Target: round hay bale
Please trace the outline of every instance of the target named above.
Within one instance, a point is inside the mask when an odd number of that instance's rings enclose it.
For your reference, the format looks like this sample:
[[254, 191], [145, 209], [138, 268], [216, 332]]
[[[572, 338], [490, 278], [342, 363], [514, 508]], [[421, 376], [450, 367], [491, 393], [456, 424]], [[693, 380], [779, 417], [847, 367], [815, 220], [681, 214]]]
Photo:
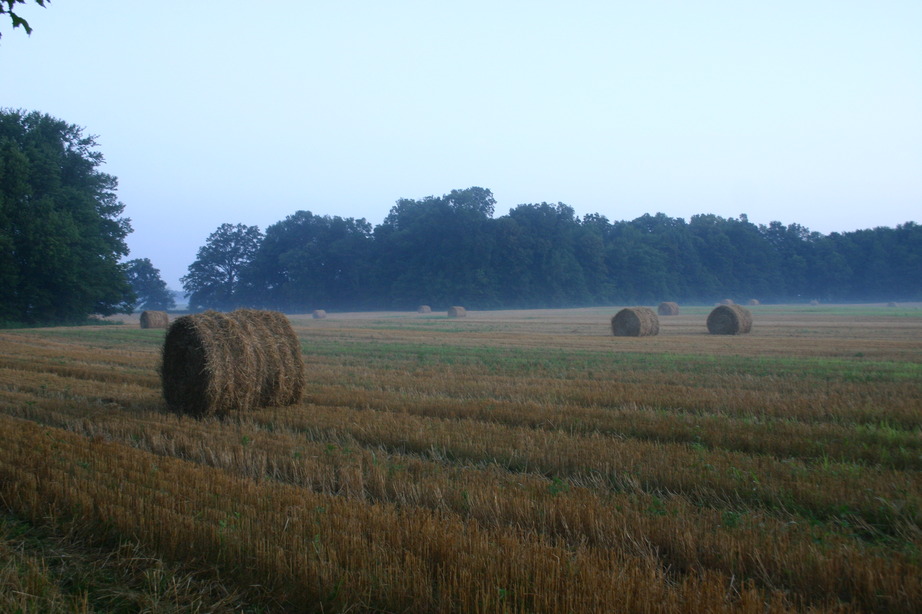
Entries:
[[417, 313], [422, 314], [427, 314], [432, 312], [431, 307], [428, 305], [420, 305], [417, 310]]
[[319, 309], [312, 311], [312, 318], [315, 319], [323, 319], [327, 317], [325, 310]]
[[611, 320], [611, 326], [613, 335], [618, 336], [631, 336], [636, 337], [657, 335], [659, 331], [659, 323], [657, 315], [652, 309], [645, 307], [632, 307], [620, 310]]
[[140, 328], [144, 329], [157, 328], [167, 328], [169, 324], [169, 317], [166, 311], [143, 311], [140, 316]]
[[708, 331], [712, 334], [732, 335], [750, 333], [752, 325], [752, 318], [750, 312], [743, 307], [736, 305], [721, 305], [712, 310], [707, 319], [707, 325]]
[[748, 301], [748, 305], [752, 306], [756, 306], [761, 304], [759, 300], [757, 299], [751, 299]]
[[722, 300], [717, 304], [720, 305], [733, 305], [735, 304], [733, 300], [728, 298]]
[[658, 307], [658, 315], [665, 316], [670, 316], [679, 315], [679, 305], [675, 302], [661, 302]]
[[300, 402], [306, 382], [300, 343], [287, 317], [277, 312], [241, 309], [230, 313], [206, 312], [177, 318], [168, 329], [163, 347], [160, 371], [163, 394], [168, 406], [174, 411], [199, 417], [212, 415], [223, 416], [235, 411], [243, 411], [258, 407], [290, 405]]
[[466, 317], [467, 313], [465, 308], [461, 306], [453, 306], [448, 309], [447, 315], [451, 318], [461, 318]]

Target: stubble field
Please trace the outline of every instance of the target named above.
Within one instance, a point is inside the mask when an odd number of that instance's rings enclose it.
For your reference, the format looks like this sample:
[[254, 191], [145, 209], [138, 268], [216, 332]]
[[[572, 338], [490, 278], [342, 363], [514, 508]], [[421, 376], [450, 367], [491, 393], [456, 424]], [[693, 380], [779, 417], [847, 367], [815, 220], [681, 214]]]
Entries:
[[618, 308], [473, 312], [463, 319], [408, 313], [332, 314], [324, 320], [290, 316], [302, 345], [309, 383], [299, 406], [255, 410], [226, 420], [189, 418], [166, 411], [156, 368], [165, 331], [139, 329], [133, 320], [121, 325], [0, 331], [0, 611], [51, 612], [918, 612], [922, 602], [922, 307], [862, 306], [753, 306], [753, 332], [742, 336], [709, 336], [704, 323], [710, 307], [683, 307], [681, 316], [660, 316], [660, 335], [646, 338], [612, 337], [608, 322]]

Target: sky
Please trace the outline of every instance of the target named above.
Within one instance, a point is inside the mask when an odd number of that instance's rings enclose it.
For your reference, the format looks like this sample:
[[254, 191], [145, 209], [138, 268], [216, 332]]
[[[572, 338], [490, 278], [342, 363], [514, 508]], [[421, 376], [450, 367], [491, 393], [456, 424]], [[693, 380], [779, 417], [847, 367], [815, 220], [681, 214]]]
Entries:
[[140, 0], [52, 0], [45, 9], [29, 1], [17, 10], [34, 27], [31, 36], [0, 20], [0, 107], [48, 113], [95, 136], [106, 163], [100, 170], [119, 178], [118, 195], [132, 224], [129, 259], [148, 258], [175, 291], [210, 233], [223, 223], [255, 225], [263, 230], [297, 211], [360, 218], [379, 225], [398, 199], [437, 196], [474, 185], [491, 189], [497, 201], [496, 217], [523, 203], [566, 202], [579, 216], [598, 212], [614, 222], [659, 213], [688, 220], [695, 214], [746, 215], [754, 224], [795, 223], [824, 234], [922, 221], [922, 3], [918, 0], [780, 0], [771, 2], [688, 0], [480, 1], [278, 0], [272, 3], [232, 0], [169, 3]]

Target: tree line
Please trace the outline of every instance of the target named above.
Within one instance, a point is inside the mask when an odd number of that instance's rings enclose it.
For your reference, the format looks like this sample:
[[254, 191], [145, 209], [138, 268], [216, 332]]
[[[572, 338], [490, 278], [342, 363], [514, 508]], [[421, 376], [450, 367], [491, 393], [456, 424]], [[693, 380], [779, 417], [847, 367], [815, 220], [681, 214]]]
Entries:
[[745, 214], [733, 219], [704, 213], [685, 219], [648, 214], [630, 221], [610, 221], [599, 213], [578, 217], [571, 206], [561, 203], [520, 204], [502, 216], [494, 217], [495, 199], [489, 189], [470, 187], [437, 197], [398, 200], [380, 226], [373, 227], [366, 220], [299, 211], [268, 227], [264, 233], [254, 226], [223, 224], [208, 238], [182, 282], [192, 310], [249, 306], [296, 312], [314, 309], [412, 309], [421, 304], [443, 307], [458, 304], [477, 309], [652, 303], [665, 300], [709, 303], [727, 296], [738, 300], [791, 301], [908, 300], [922, 298], [922, 227], [914, 223], [824, 235], [795, 224], [753, 225]]
[[[461, 304], [472, 309], [578, 306], [600, 304], [654, 303], [665, 300], [709, 303], [721, 298], [779, 301], [820, 299], [825, 301], [922, 299], [922, 228], [912, 221], [898, 226], [821, 235], [796, 224], [752, 225], [745, 216], [727, 219], [707, 214], [693, 216], [689, 221], [660, 214], [613, 222], [596, 213], [579, 217], [566, 203], [521, 204], [496, 218], [494, 195], [486, 188], [473, 187], [438, 196], [398, 200], [378, 227], [359, 219], [298, 211], [262, 231], [258, 227], [223, 223], [207, 240], [181, 280], [192, 310], [251, 306], [294, 312], [316, 309], [414, 309], [422, 303], [438, 308]], [[117, 196], [117, 178], [99, 170], [104, 161], [95, 140], [80, 128], [42, 113], [0, 109], [0, 326], [80, 322], [92, 314], [107, 315], [139, 309], [171, 309], [176, 304], [149, 258], [128, 259], [126, 238], [133, 229]]]

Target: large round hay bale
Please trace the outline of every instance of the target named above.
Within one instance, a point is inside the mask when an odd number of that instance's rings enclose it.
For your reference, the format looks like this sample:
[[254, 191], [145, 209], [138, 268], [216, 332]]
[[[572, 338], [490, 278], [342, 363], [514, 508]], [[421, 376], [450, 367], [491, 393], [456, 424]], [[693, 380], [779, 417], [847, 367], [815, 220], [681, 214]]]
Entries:
[[451, 318], [459, 318], [466, 317], [467, 313], [465, 308], [461, 306], [453, 306], [448, 309], [447, 315]]
[[171, 410], [196, 416], [223, 415], [236, 411], [243, 411], [258, 407], [290, 405], [300, 402], [305, 385], [304, 365], [299, 341], [287, 318], [279, 312], [252, 310], [238, 310], [230, 313], [208, 312], [180, 317], [169, 328], [164, 342], [160, 372], [164, 398]]
[[422, 314], [427, 314], [432, 312], [431, 307], [428, 305], [420, 305], [417, 310], [417, 313]]
[[144, 329], [157, 328], [167, 328], [169, 324], [169, 317], [166, 311], [152, 311], [146, 310], [141, 313], [140, 318], [140, 328]]
[[658, 307], [658, 315], [666, 316], [670, 316], [679, 315], [679, 305], [675, 302], [661, 302]]
[[743, 307], [736, 305], [720, 305], [712, 310], [707, 319], [707, 325], [708, 331], [712, 334], [732, 335], [750, 333], [752, 325], [752, 318], [750, 312]]
[[326, 310], [318, 309], [312, 312], [312, 318], [315, 319], [325, 319], [327, 316]]
[[652, 309], [645, 307], [632, 307], [620, 310], [611, 320], [611, 326], [613, 335], [618, 336], [631, 336], [635, 337], [644, 336], [653, 336], [658, 334], [659, 330], [659, 323], [657, 315]]

